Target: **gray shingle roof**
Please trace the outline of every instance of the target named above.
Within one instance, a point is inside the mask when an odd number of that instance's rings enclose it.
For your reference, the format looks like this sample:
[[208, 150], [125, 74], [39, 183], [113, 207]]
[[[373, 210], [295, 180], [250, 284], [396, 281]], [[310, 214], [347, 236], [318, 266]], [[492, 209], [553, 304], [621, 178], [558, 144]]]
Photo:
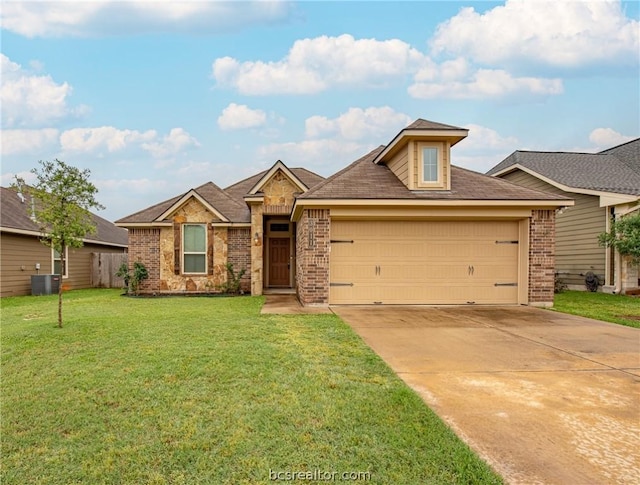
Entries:
[[[31, 205], [29, 196], [25, 196], [25, 203], [21, 201], [15, 189], [10, 188], [0, 187], [0, 227], [8, 229], [14, 229], [35, 232], [40, 232], [40, 227], [31, 218]], [[86, 237], [90, 240], [115, 245], [127, 246], [128, 242], [128, 237], [126, 229], [120, 228], [103, 218], [92, 213], [93, 222], [96, 226], [96, 234], [91, 234]]]
[[[235, 199], [243, 202], [243, 198], [268, 171], [269, 170], [265, 170], [255, 175], [237, 182], [232, 185], [225, 188], [224, 190]], [[313, 187], [325, 179], [321, 176], [303, 168], [291, 168], [290, 171], [309, 188]]]
[[613, 155], [624, 163], [637, 173], [640, 173], [640, 138], [628, 142], [608, 149], [599, 153]]
[[[250, 222], [250, 210], [243, 198], [250, 190], [267, 172], [267, 170], [240, 181], [226, 188], [222, 189], [213, 183], [208, 182], [194, 189], [205, 201], [232, 222], [239, 223], [245, 223]], [[121, 224], [134, 223], [149, 223], [153, 222], [190, 191], [184, 193], [119, 219], [116, 223]], [[291, 171], [308, 187], [312, 187], [325, 178], [303, 168], [292, 168]]]
[[640, 195], [640, 168], [638, 150], [640, 150], [639, 139], [598, 154], [563, 152], [548, 152], [516, 151], [486, 173], [492, 175], [518, 164], [558, 183], [574, 188], [633, 195]]
[[[202, 197], [205, 201], [232, 222], [250, 222], [250, 213], [248, 207], [244, 202], [240, 203], [212, 182], [208, 182], [192, 190]], [[177, 196], [159, 203], [118, 220], [115, 222], [119, 224], [136, 223], [149, 223], [154, 221], [169, 209], [185, 195], [190, 191], [188, 191]]]
[[466, 130], [466, 128], [463, 128], [445, 124], [419, 118], [405, 128], [405, 130], [412, 130], [416, 129], [427, 130]]
[[522, 187], [506, 181], [454, 166], [451, 167], [451, 190], [426, 190], [412, 191], [405, 186], [386, 165], [374, 164], [373, 160], [386, 147], [380, 146], [341, 171], [330, 177], [306, 193], [299, 196], [298, 200], [313, 199], [396, 199], [449, 200], [569, 200], [568, 198]]

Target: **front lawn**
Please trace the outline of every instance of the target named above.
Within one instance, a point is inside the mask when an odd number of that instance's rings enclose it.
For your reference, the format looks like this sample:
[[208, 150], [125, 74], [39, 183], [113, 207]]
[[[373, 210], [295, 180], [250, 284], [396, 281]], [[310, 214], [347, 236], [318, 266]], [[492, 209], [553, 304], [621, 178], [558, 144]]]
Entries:
[[345, 473], [361, 482], [391, 484], [501, 483], [500, 479], [449, 430], [424, 404], [343, 322], [333, 315], [280, 316], [259, 314], [261, 297], [124, 299], [117, 290], [85, 290], [65, 294], [65, 327], [56, 329], [56, 296], [2, 298], [2, 377], [1, 386], [2, 465], [1, 484], [241, 484], [283, 481], [295, 472], [310, 472], [296, 477], [339, 478]]
[[631, 296], [575, 291], [565, 291], [555, 295], [554, 306], [554, 310], [562, 312], [586, 317], [633, 327], [640, 328], [640, 298]]

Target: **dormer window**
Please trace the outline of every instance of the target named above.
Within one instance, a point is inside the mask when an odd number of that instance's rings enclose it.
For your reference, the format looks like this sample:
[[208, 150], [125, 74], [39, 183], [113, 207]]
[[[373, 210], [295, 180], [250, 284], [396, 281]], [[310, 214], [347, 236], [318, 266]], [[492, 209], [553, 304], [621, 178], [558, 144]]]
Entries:
[[423, 147], [422, 150], [422, 176], [423, 174], [422, 181], [425, 183], [436, 183], [438, 180], [438, 152], [437, 148], [431, 147]]
[[417, 162], [418, 173], [417, 182], [418, 188], [444, 188], [445, 183], [443, 177], [445, 172], [443, 150], [443, 144], [435, 142], [417, 142]]

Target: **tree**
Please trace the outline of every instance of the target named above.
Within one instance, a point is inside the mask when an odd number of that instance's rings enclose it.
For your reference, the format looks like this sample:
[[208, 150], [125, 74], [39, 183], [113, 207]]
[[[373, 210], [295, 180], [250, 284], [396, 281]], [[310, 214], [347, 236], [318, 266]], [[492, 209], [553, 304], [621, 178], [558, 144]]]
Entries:
[[[33, 206], [33, 214], [42, 234], [41, 241], [45, 245], [54, 249], [60, 254], [62, 273], [63, 275], [67, 264], [66, 257], [67, 248], [80, 248], [83, 244], [83, 238], [96, 232], [96, 228], [89, 210], [105, 208], [95, 198], [98, 190], [89, 180], [90, 173], [89, 169], [81, 170], [55, 158], [54, 162], [44, 161], [38, 161], [42, 167], [30, 170], [36, 176], [37, 182], [32, 186], [26, 186], [23, 179], [16, 178], [18, 186], [35, 200]], [[62, 285], [60, 283], [58, 297], [58, 327], [62, 327]]]
[[632, 264], [640, 265], [640, 211], [634, 214], [625, 216], [611, 221], [610, 231], [600, 234], [598, 238], [600, 245], [608, 247], [614, 247], [619, 254], [630, 257]]

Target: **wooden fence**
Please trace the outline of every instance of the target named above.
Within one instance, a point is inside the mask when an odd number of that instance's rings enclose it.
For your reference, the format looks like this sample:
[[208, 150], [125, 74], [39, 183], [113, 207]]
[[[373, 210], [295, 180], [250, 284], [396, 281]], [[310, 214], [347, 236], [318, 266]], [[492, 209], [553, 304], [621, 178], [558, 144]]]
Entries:
[[124, 278], [116, 277], [115, 274], [123, 263], [127, 263], [127, 253], [91, 253], [91, 286], [95, 288], [124, 288]]

